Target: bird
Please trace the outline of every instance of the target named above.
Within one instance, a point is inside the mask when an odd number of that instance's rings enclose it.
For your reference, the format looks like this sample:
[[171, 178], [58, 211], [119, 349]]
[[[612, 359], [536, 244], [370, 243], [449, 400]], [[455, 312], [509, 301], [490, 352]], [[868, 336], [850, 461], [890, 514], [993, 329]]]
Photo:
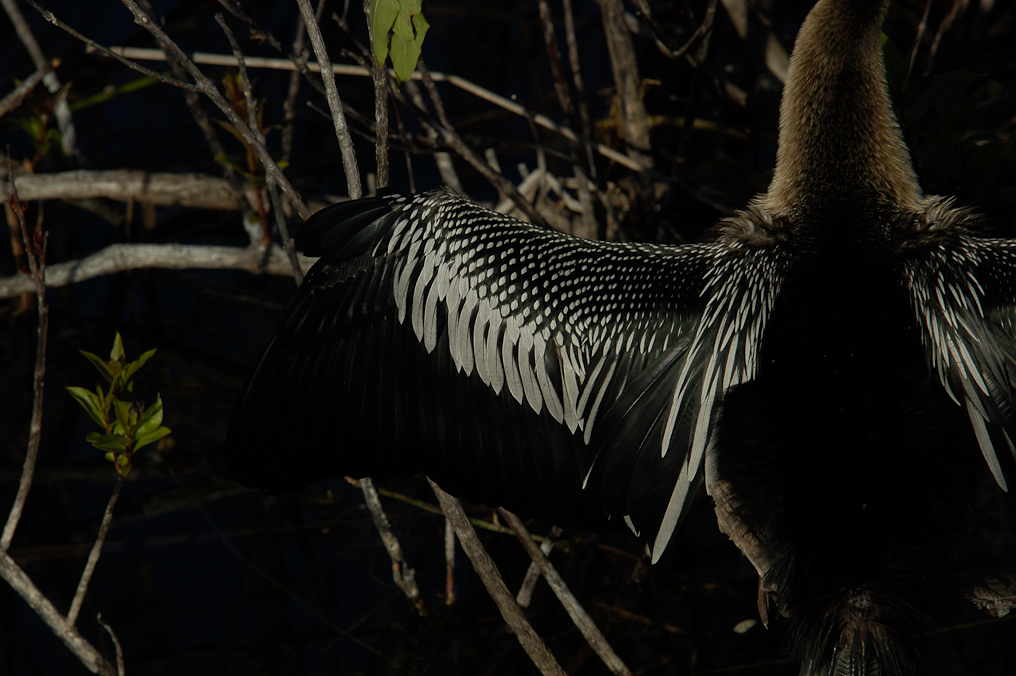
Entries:
[[1016, 454], [1016, 240], [986, 237], [980, 215], [948, 198], [923, 194], [889, 97], [880, 34], [890, 0], [818, 0], [804, 21], [790, 59], [780, 110], [776, 163], [770, 187], [734, 215], [720, 220], [702, 243], [675, 245], [583, 240], [490, 211], [447, 189], [362, 199], [325, 207], [304, 224], [304, 252], [320, 258], [287, 306], [237, 405], [224, 445], [229, 471], [240, 483], [274, 493], [295, 490], [325, 476], [407, 476], [421, 471], [458, 497], [585, 529], [625, 527], [645, 542], [653, 563], [659, 561], [702, 485], [714, 503], [718, 524], [759, 573], [759, 615], [783, 623], [805, 676], [906, 676], [920, 668], [919, 639], [952, 599], [962, 549], [977, 518], [975, 507], [987, 485], [1007, 491]]

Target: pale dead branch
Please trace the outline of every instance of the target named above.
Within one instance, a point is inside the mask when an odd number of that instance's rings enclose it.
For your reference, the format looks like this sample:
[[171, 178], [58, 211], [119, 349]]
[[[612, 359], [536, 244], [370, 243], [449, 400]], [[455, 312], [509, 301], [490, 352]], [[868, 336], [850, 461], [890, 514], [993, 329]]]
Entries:
[[[118, 272], [137, 269], [232, 269], [283, 276], [293, 275], [290, 264], [282, 248], [273, 244], [263, 259], [260, 248], [172, 244], [114, 244], [84, 258], [47, 267], [46, 285], [50, 287], [59, 287]], [[0, 299], [31, 292], [34, 288], [31, 279], [24, 274], [0, 279]], [[317, 259], [300, 256], [302, 268], [310, 267]]]
[[[159, 206], [179, 206], [202, 209], [237, 210], [245, 207], [245, 197], [237, 193], [226, 179], [205, 174], [189, 173], [150, 173], [142, 170], [122, 169], [106, 171], [80, 170], [43, 174], [17, 175], [18, 192], [24, 201], [61, 199], [70, 200], [105, 198], [113, 200], [144, 202]], [[7, 182], [0, 177], [0, 190], [7, 191]]]
[[296, 0], [303, 18], [311, 43], [319, 64], [322, 64], [321, 73], [326, 92], [326, 96], [342, 158], [343, 167], [350, 199], [358, 199], [363, 195], [360, 175], [350, 133], [343, 111], [326, 47], [309, 0]]
[[652, 168], [653, 164], [652, 157], [649, 153], [650, 141], [648, 121], [642, 94], [642, 84], [630, 35], [624, 20], [624, 8], [621, 0], [598, 0], [602, 13], [602, 21], [609, 53], [621, 116], [621, 137], [628, 145], [628, 155], [641, 166]]

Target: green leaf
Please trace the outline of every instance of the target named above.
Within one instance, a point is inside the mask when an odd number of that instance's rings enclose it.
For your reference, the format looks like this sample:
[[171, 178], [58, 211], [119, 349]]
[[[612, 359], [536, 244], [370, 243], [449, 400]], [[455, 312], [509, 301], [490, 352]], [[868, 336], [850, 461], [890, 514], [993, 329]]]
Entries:
[[379, 64], [383, 67], [388, 54], [388, 35], [400, 11], [400, 0], [372, 0], [371, 11], [371, 26], [375, 56]]
[[131, 440], [122, 434], [102, 434], [95, 432], [90, 432], [85, 438], [95, 447], [105, 451], [110, 451], [114, 453], [125, 453]]
[[146, 409], [139, 419], [135, 437], [139, 438], [151, 432], [156, 429], [161, 425], [163, 418], [163, 406], [161, 400], [161, 395], [158, 395], [156, 401]]
[[114, 400], [114, 407], [116, 414], [116, 420], [121, 432], [129, 437], [133, 436], [137, 423], [137, 413], [135, 408], [128, 402], [118, 399]]
[[118, 331], [115, 334], [114, 342], [110, 354], [110, 359], [113, 361], [119, 361], [121, 362], [125, 360], [125, 353], [124, 351], [121, 337]]
[[391, 42], [391, 60], [399, 82], [407, 80], [411, 77], [420, 58], [423, 40], [429, 27], [429, 25], [421, 13], [413, 15], [411, 23], [407, 15], [401, 14], [395, 25], [393, 36]]
[[415, 38], [411, 17], [407, 12], [401, 11], [397, 16], [392, 29], [393, 35], [405, 42], [410, 42]]
[[133, 450], [136, 451], [143, 447], [161, 439], [171, 433], [170, 429], [166, 427], [158, 427], [158, 428], [149, 433], [138, 436]]
[[123, 378], [124, 383], [130, 383], [131, 379], [138, 370], [156, 353], [157, 349], [154, 348], [143, 353], [136, 361], [130, 362], [125, 366]]
[[102, 396], [101, 391], [97, 394], [80, 387], [70, 386], [66, 388], [69, 393], [85, 410], [96, 424], [104, 428], [106, 427], [105, 415], [106, 409], [102, 409]]
[[106, 361], [100, 358], [93, 353], [82, 350], [79, 352], [91, 362], [107, 382], [112, 382], [114, 376], [109, 367]]

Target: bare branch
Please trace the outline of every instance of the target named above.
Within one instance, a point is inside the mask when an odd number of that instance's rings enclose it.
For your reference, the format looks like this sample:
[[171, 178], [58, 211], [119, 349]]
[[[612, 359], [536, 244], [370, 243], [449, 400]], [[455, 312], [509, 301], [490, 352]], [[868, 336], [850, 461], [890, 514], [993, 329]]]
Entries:
[[464, 550], [492, 599], [497, 605], [505, 621], [515, 634], [523, 648], [534, 664], [546, 676], [565, 676], [565, 673], [545, 644], [529, 623], [524, 614], [505, 584], [497, 567], [484, 548], [472, 527], [458, 500], [448, 494], [435, 483], [427, 478], [448, 520], [452, 525]]
[[[202, 209], [237, 210], [245, 206], [244, 196], [237, 193], [226, 179], [204, 174], [186, 173], [150, 173], [140, 170], [122, 169], [107, 171], [78, 170], [45, 174], [26, 174], [17, 176], [19, 196], [26, 201], [58, 199], [63, 200], [77, 200], [101, 197], [121, 201], [139, 201], [161, 206], [182, 206]], [[0, 189], [6, 193], [9, 186], [0, 178]]]
[[538, 567], [576, 626], [593, 649], [612, 673], [622, 676], [632, 676], [632, 673], [611, 647], [592, 619], [571, 592], [552, 564], [541, 550], [518, 517], [505, 509], [498, 509], [508, 524], [516, 533], [524, 548]]
[[309, 0], [297, 0], [315, 54], [322, 67], [321, 73], [326, 91], [326, 96], [340, 149], [350, 199], [358, 199], [363, 195], [361, 181], [351, 137], [336, 86], [330, 60], [321, 33], [310, 4]]
[[300, 262], [300, 257], [296, 250], [295, 240], [290, 235], [282, 207], [282, 199], [273, 180], [269, 179], [266, 184], [267, 191], [269, 196], [272, 212], [275, 218], [276, 227], [283, 242], [283, 247], [291, 268], [297, 286], [302, 284], [304, 277], [303, 267]]
[[[127, 270], [147, 268], [164, 269], [233, 269], [284, 276], [293, 275], [285, 252], [275, 244], [269, 248], [267, 258], [263, 259], [259, 250], [254, 248], [173, 244], [114, 244], [84, 258], [47, 267], [46, 284], [50, 287], [60, 287], [97, 277]], [[34, 287], [31, 279], [23, 275], [0, 278], [0, 299], [31, 292]], [[301, 256], [301, 264], [305, 269], [317, 260]]]
[[602, 23], [604, 27], [617, 95], [620, 104], [622, 127], [622, 137], [628, 145], [628, 154], [645, 167], [652, 167], [653, 161], [648, 151], [650, 142], [648, 120], [642, 96], [642, 85], [631, 39], [626, 26], [622, 0], [598, 0], [602, 11]]
[[[530, 605], [532, 594], [536, 584], [541, 576], [541, 572], [540, 568], [535, 561], [532, 561], [527, 571], [516, 597], [517, 601], [521, 607], [526, 608]], [[560, 535], [562, 530], [557, 526], [553, 527], [549, 536], [539, 545], [541, 551], [545, 556], [549, 556], [554, 547], [555, 541]]]
[[118, 638], [112, 629], [110, 625], [103, 621], [101, 613], [97, 613], [96, 621], [105, 629], [113, 642], [116, 655], [117, 676], [125, 676], [125, 663], [121, 645]]
[[[7, 553], [21, 517], [32, 483], [41, 435], [45, 373], [45, 365], [48, 330], [48, 305], [46, 300], [45, 271], [46, 234], [38, 226], [33, 234], [29, 233], [24, 220], [24, 207], [18, 196], [15, 181], [11, 180], [8, 189], [8, 215], [14, 219], [13, 226], [20, 231], [30, 273], [29, 280], [37, 298], [38, 318], [37, 350], [34, 372], [33, 405], [29, 429], [29, 438], [17, 492], [0, 539], [0, 552]], [[8, 170], [12, 172], [10, 164]]]
[[376, 155], [378, 188], [386, 188], [389, 183], [389, 151], [388, 147], [389, 127], [388, 104], [388, 81], [387, 74], [383, 66], [378, 60], [374, 49], [373, 28], [371, 18], [370, 0], [364, 0], [363, 7], [367, 23], [372, 65], [372, 74], [375, 96], [375, 116], [376, 138], [375, 147]]
[[[291, 265], [295, 282], [299, 286], [303, 280], [303, 273], [295, 251], [295, 244], [290, 236], [281, 208], [281, 201], [277, 194], [275, 178], [267, 173], [264, 192], [254, 185], [254, 191], [257, 198], [258, 214], [267, 233], [267, 218], [263, 206], [264, 193], [267, 192], [278, 230], [282, 238], [283, 246]], [[258, 118], [258, 105], [254, 97], [252, 83], [248, 74], [244, 55], [232, 31], [225, 22], [220, 12], [214, 16], [230, 43], [237, 62], [248, 116], [248, 125], [260, 143], [266, 146], [266, 140]]]
[[[92, 546], [67, 615], [67, 624], [74, 625], [79, 614], [84, 597], [98, 561], [112, 518], [114, 508], [122, 488], [124, 478], [121, 473], [117, 478], [113, 491], [105, 509], [96, 538]], [[120, 652], [117, 645], [118, 658]]]
[[415, 571], [407, 564], [398, 540], [392, 530], [391, 525], [383, 509], [377, 492], [369, 476], [359, 480], [359, 484], [364, 497], [365, 502], [392, 563], [393, 581], [400, 587], [416, 608], [420, 615], [425, 615], [425, 609], [415, 579]]
[[0, 552], [0, 575], [27, 603], [35, 612], [40, 617], [91, 672], [103, 676], [114, 676], [116, 672], [112, 665], [71, 625], [64, 619], [53, 605], [41, 592], [27, 575], [6, 552]]

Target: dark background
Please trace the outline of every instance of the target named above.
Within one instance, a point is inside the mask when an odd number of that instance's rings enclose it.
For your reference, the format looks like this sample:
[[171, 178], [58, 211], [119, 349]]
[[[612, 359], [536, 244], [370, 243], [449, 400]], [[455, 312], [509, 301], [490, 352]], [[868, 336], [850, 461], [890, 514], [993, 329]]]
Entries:
[[[38, 475], [10, 553], [62, 611], [66, 610], [115, 478], [112, 467], [83, 439], [92, 424], [65, 392], [65, 385], [94, 386], [97, 377], [78, 350], [107, 354], [116, 329], [122, 333], [129, 357], [155, 346], [159, 352], [140, 373], [137, 395], [148, 402], [161, 393], [173, 441], [139, 452], [78, 624], [83, 634], [111, 658], [112, 646], [94, 617], [98, 611], [120, 636], [130, 674], [194, 673], [513, 674], [534, 671], [461, 554], [456, 571], [456, 603], [444, 605], [443, 519], [400, 500], [384, 500], [418, 578], [428, 615], [420, 618], [391, 581], [390, 564], [356, 490], [340, 480], [322, 482], [300, 493], [271, 499], [223, 480], [220, 449], [234, 401], [293, 285], [292, 280], [238, 272], [137, 270], [52, 290], [45, 411]], [[765, 69], [766, 40], [775, 39], [788, 51], [811, 2], [750, 2], [748, 39], [739, 38], [721, 4], [718, 8], [706, 60], [698, 66], [662, 55], [646, 22], [634, 39], [652, 123], [653, 186], [598, 157], [598, 180], [628, 202], [616, 236], [674, 243], [702, 238], [711, 223], [766, 188], [773, 163], [780, 82]], [[701, 498], [659, 565], [649, 567], [639, 544], [622, 534], [567, 533], [551, 558], [624, 660], [638, 674], [795, 674], [779, 625], [734, 633], [735, 624], [757, 618], [755, 572], [716, 528], [710, 501]], [[961, 8], [929, 60], [931, 42], [954, 4], [935, 0], [909, 81], [890, 73], [903, 123], [926, 192], [953, 194], [988, 213], [994, 232], [1011, 235], [1016, 176], [1003, 145], [1016, 123], [1016, 14], [1004, 0]], [[158, 84], [74, 112], [82, 160], [72, 161], [53, 151], [42, 157], [21, 123], [53, 108], [42, 87], [18, 110], [0, 120], [0, 140], [17, 162], [32, 161], [37, 173], [84, 167], [220, 173], [177, 90]], [[430, 2], [425, 9], [431, 28], [422, 55], [432, 70], [452, 72], [560, 120], [534, 0]], [[50, 263], [76, 259], [117, 241], [247, 245], [238, 214], [162, 207], [155, 212], [155, 227], [116, 226], [77, 205], [53, 202], [29, 206], [29, 223], [44, 209]], [[13, 501], [30, 418], [36, 320], [32, 298], [0, 300], [0, 506]], [[440, 86], [449, 117], [463, 138], [480, 152], [493, 146], [509, 180], [518, 182], [517, 162], [535, 167], [537, 145], [548, 147], [549, 170], [571, 177], [566, 148], [548, 131], [535, 138], [526, 121], [448, 86]], [[927, 674], [1016, 674], [1016, 625], [958, 609], [928, 641]], [[85, 673], [81, 665], [6, 585], [0, 585], [0, 674]], [[286, 173], [307, 200], [346, 192], [331, 123], [303, 104], [323, 98], [304, 83], [295, 126], [294, 154]], [[95, 54], [21, 4], [48, 57], [56, 57], [72, 103], [139, 76]], [[611, 125], [613, 82], [597, 4], [576, 0], [575, 11], [588, 104], [602, 142], [624, 149]], [[120, 3], [46, 2], [58, 17], [104, 45], [154, 46]], [[568, 672], [606, 673], [542, 582], [528, 615]], [[210, 1], [164, 0], [154, 7], [184, 51], [230, 53]], [[968, 554], [969, 566], [1013, 568], [1012, 506], [996, 491], [984, 499], [983, 528]], [[703, 19], [706, 2], [651, 2], [660, 39], [683, 45]], [[5, 17], [0, 22], [0, 95], [35, 70]], [[248, 15], [289, 46], [296, 27], [295, 2], [243, 2]], [[906, 0], [895, 3], [885, 30], [903, 54], [913, 45], [925, 2]], [[513, 589], [518, 587], [529, 559], [510, 536], [480, 532]], [[269, 124], [281, 124], [288, 73], [256, 71], [254, 85]], [[372, 117], [372, 84], [366, 78], [339, 78], [343, 102]], [[417, 190], [440, 184], [431, 156], [413, 151], [411, 161]], [[495, 190], [457, 159], [466, 192], [478, 200], [495, 200]], [[346, 63], [350, 39], [328, 18], [323, 23], [333, 60]], [[370, 129], [353, 122], [360, 167], [372, 172], [374, 153]], [[247, 55], [279, 56], [229, 16]], [[397, 138], [392, 152], [393, 188], [409, 189], [405, 155]], [[434, 503], [422, 480], [387, 483], [390, 489]], [[0, 276], [14, 275], [23, 262], [0, 244]], [[356, 2], [348, 15], [356, 39], [365, 40], [362, 12]], [[407, 129], [420, 129], [411, 111], [401, 112]], [[744, 92], [743, 103], [725, 93], [727, 83]], [[244, 149], [222, 134], [238, 162]], [[955, 69], [981, 73], [979, 81], [954, 75]], [[127, 206], [109, 200], [105, 207], [123, 216]], [[560, 4], [552, 2], [562, 50]], [[227, 69], [203, 67], [218, 82]], [[271, 131], [268, 147], [278, 150], [279, 132]], [[491, 519], [490, 509], [473, 507], [476, 517]]]

